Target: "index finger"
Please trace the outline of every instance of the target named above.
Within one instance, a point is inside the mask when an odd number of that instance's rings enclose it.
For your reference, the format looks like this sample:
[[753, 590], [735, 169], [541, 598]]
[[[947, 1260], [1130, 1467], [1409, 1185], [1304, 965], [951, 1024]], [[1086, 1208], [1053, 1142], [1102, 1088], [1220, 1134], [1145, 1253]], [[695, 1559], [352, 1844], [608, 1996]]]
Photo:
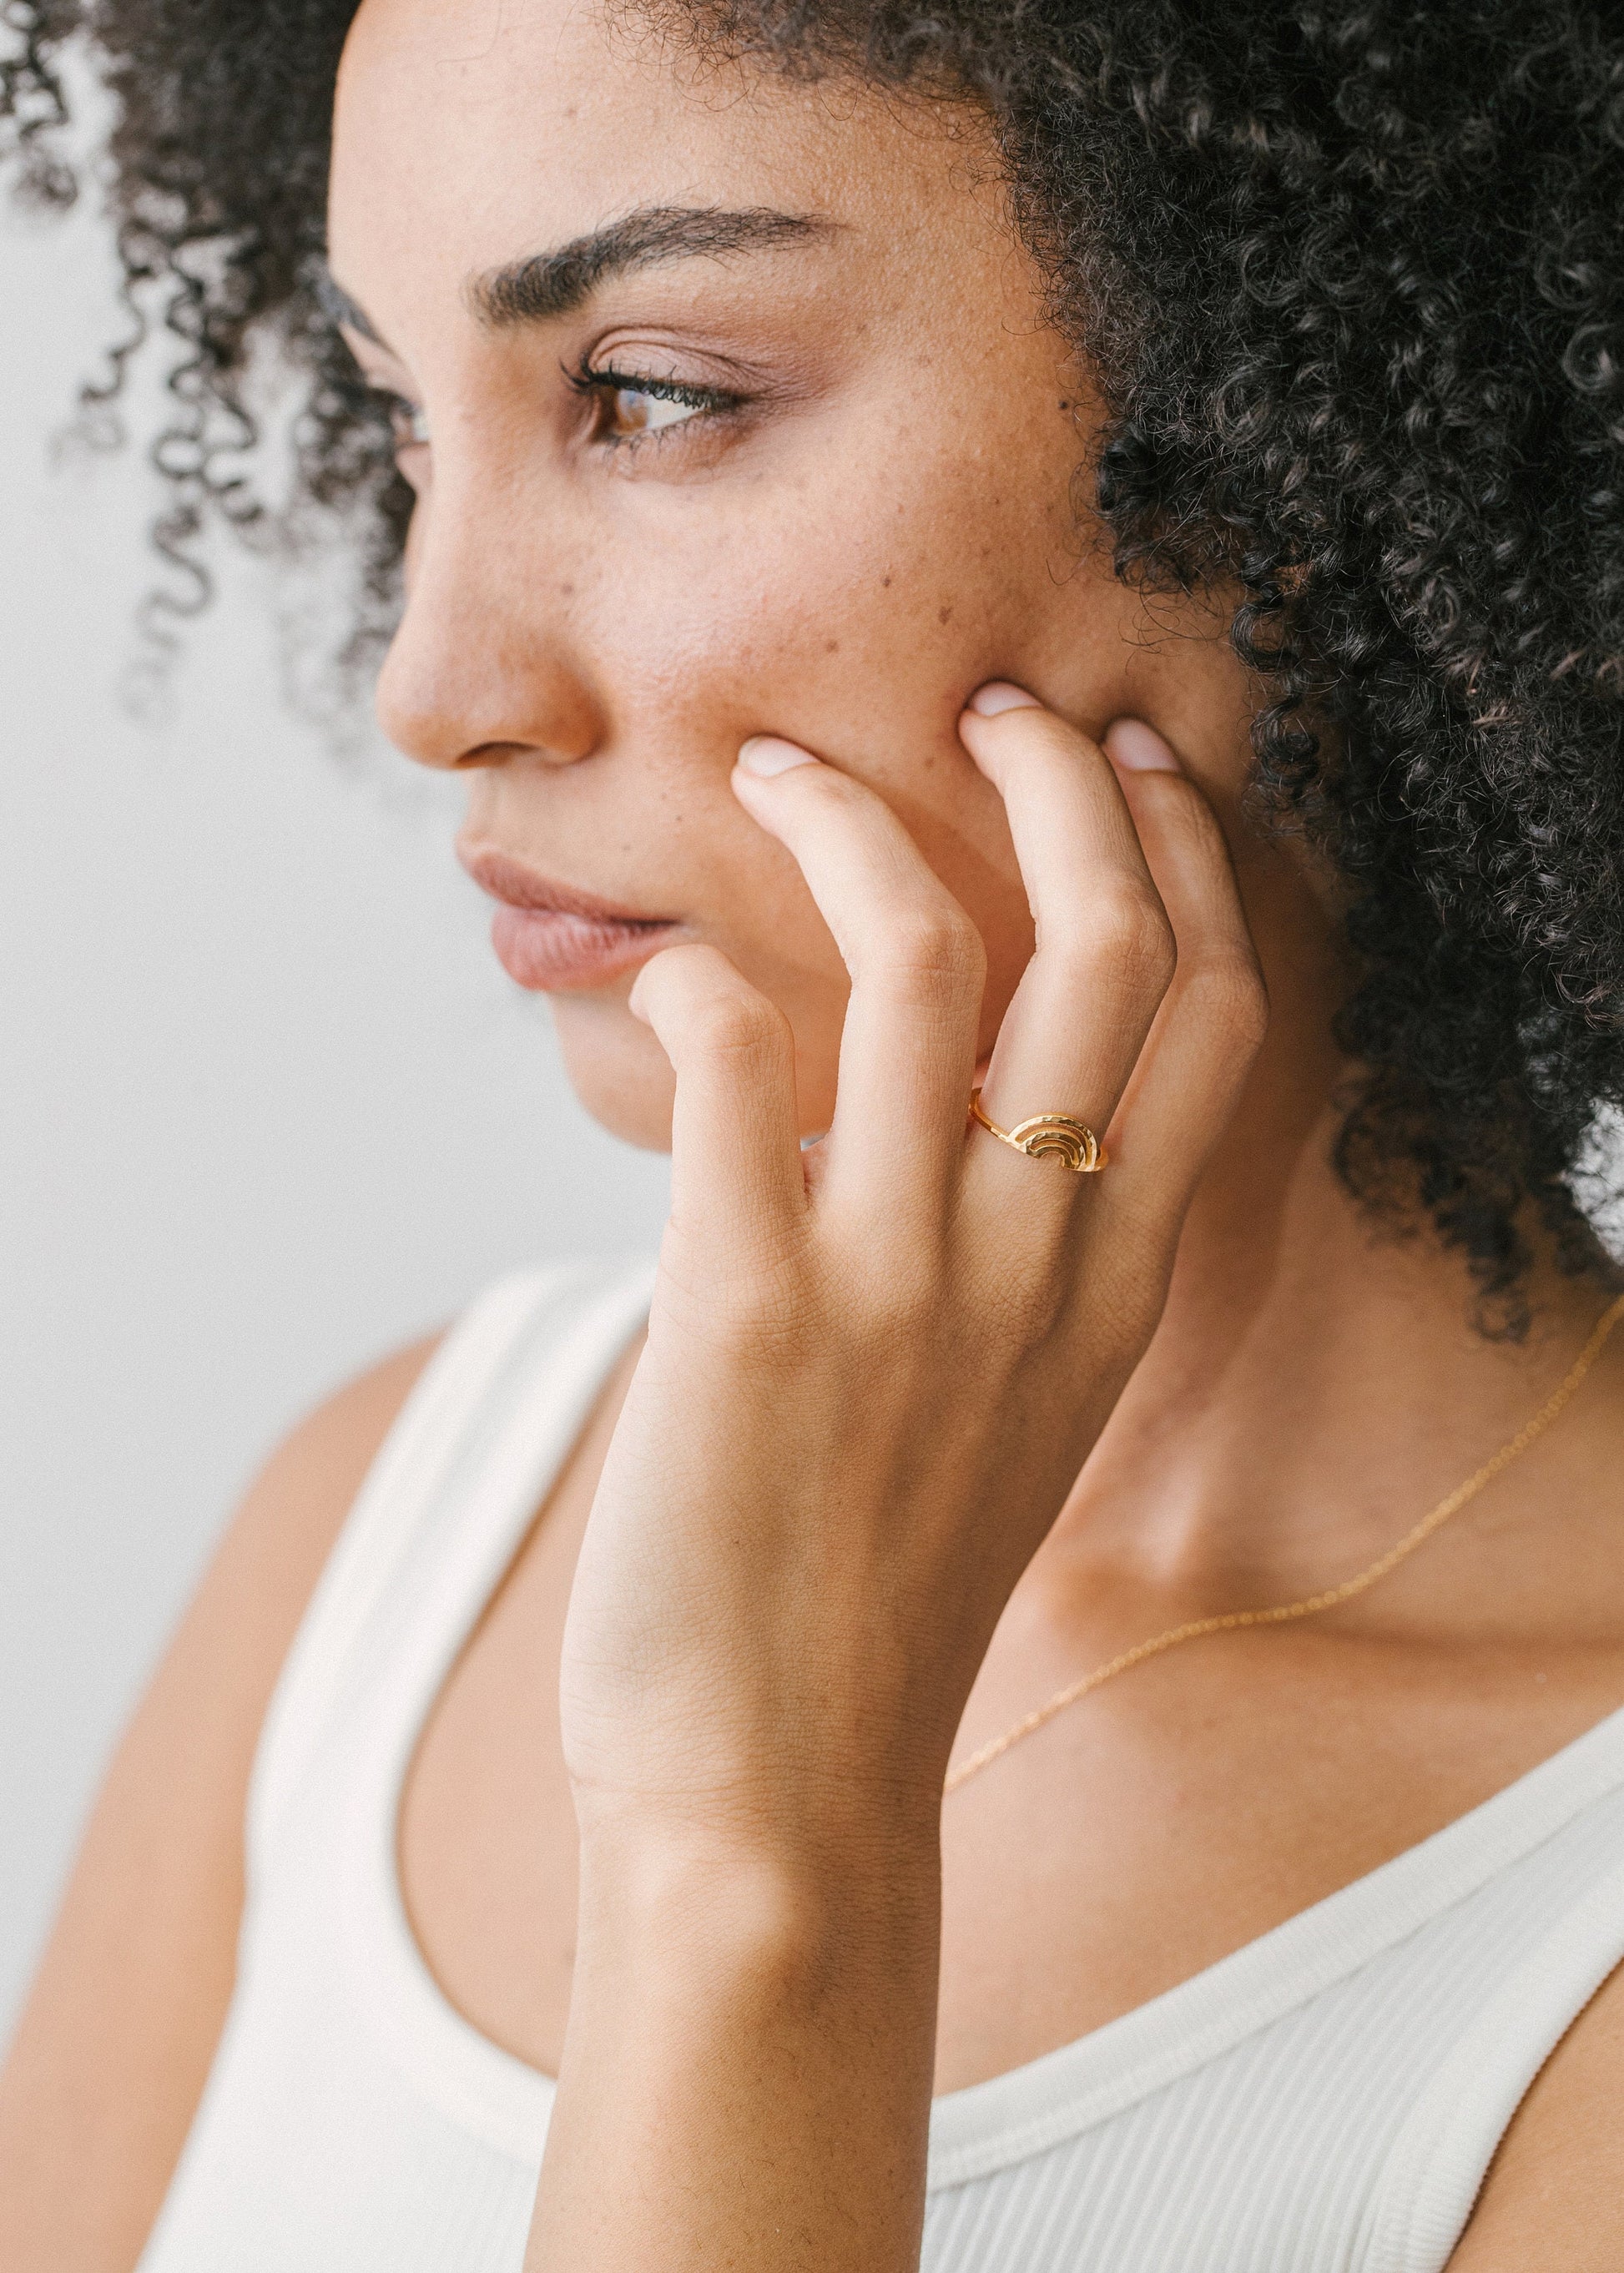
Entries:
[[899, 818], [873, 790], [793, 745], [763, 736], [747, 745], [733, 782], [741, 800], [794, 857], [846, 964], [852, 982], [840, 1049], [837, 1099], [820, 1191], [821, 1212], [832, 1219], [849, 1213], [868, 1230], [910, 1235], [944, 1219], [960, 1161], [985, 972], [982, 944], [969, 918], [931, 868]]

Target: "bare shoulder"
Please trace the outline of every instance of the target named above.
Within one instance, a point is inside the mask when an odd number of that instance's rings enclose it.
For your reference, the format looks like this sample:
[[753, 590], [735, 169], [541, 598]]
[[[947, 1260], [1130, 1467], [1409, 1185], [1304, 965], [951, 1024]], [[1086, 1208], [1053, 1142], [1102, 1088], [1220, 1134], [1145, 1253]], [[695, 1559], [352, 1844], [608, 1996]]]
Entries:
[[1612, 1975], [1572, 2025], [1528, 2092], [1495, 2157], [1465, 2235], [1450, 2261], [1450, 2273], [1521, 2273], [1536, 2265], [1545, 2273], [1613, 2273], [1624, 2261], [1624, 1968]]
[[0, 2084], [0, 2268], [21, 2273], [129, 2273], [145, 2244], [199, 2101], [230, 1996], [242, 1903], [244, 1811], [252, 1758], [271, 1691], [308, 1600], [374, 1453], [437, 1344], [432, 1339], [401, 1350], [349, 1384], [309, 1415], [277, 1449], [244, 1497], [114, 1755]]

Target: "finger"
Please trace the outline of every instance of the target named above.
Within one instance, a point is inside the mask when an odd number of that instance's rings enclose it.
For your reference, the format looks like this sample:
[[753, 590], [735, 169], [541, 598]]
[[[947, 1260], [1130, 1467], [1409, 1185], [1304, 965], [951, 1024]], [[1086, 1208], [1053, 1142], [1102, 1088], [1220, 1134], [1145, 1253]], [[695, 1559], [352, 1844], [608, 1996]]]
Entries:
[[1180, 771], [1167, 743], [1141, 721], [1115, 721], [1104, 738], [1146, 857], [1172, 926], [1178, 956], [1174, 978], [1121, 1102], [1109, 1139], [1117, 1167], [1163, 1206], [1187, 1198], [1229, 1121], [1262, 1039], [1267, 1012], [1267, 994], [1223, 833], [1211, 806], [1194, 783]]
[[721, 951], [703, 944], [680, 944], [663, 949], [640, 971], [628, 999], [630, 1009], [650, 1026], [672, 1063], [676, 1076], [672, 1134], [672, 1224], [681, 1236], [692, 1235], [713, 1259], [753, 1264], [775, 1257], [805, 1215], [806, 1199], [798, 1140], [793, 1043], [788, 1023], [775, 1004], [748, 983]]
[[[989, 714], [973, 707], [961, 720], [961, 735], [973, 758], [1001, 792], [1035, 923], [1036, 949], [1005, 1014], [990, 1061], [981, 1101], [989, 1116], [1004, 1127], [1043, 1113], [1064, 1114], [1103, 1133], [1124, 1090], [1174, 971], [1173, 933], [1113, 769], [1092, 739], [1028, 699]], [[1020, 1164], [984, 1144], [978, 1153], [985, 1174], [1004, 1175]], [[1041, 1162], [1051, 1187], [1061, 1171]], [[1004, 692], [982, 689], [978, 704]]]
[[927, 863], [900, 820], [878, 796], [845, 773], [775, 738], [756, 738], [742, 750], [733, 784], [741, 802], [793, 855], [836, 941], [853, 983], [841, 1042], [837, 1096], [819, 1200], [826, 1212], [860, 1204], [868, 1215], [882, 1198], [889, 1222], [942, 1211], [958, 1177], [985, 977], [984, 950], [974, 924]]

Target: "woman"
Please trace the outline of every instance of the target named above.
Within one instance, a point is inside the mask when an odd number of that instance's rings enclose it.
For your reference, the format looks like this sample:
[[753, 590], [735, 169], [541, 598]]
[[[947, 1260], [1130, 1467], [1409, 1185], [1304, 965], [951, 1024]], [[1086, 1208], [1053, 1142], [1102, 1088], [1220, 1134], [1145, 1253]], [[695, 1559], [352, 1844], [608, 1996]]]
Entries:
[[[404, 611], [379, 688], [384, 725], [410, 757], [470, 776], [462, 859], [496, 900], [495, 945], [518, 982], [552, 994], [572, 1082], [610, 1127], [673, 1152], [673, 1213], [656, 1276], [532, 1273], [342, 1392], [294, 1436], [250, 1495], [115, 1762], [8, 2069], [0, 2128], [0, 2262], [8, 2272], [781, 2268], [1583, 2273], [1623, 2255], [1624, 1564], [1613, 1486], [1624, 1371], [1611, 1266], [1579, 1208], [1598, 1111], [1620, 1099], [1621, 40], [1563, 9], [1154, 4], [1043, 7], [424, 0], [233, 8], [102, 0], [127, 263], [191, 341], [177, 521], [244, 496], [219, 439], [252, 337], [275, 329], [318, 374], [304, 470], [318, 498], [371, 500], [376, 596], [403, 503], [370, 440], [387, 416], [410, 507]], [[9, 86], [43, 183], [60, 7], [28, 11]]]

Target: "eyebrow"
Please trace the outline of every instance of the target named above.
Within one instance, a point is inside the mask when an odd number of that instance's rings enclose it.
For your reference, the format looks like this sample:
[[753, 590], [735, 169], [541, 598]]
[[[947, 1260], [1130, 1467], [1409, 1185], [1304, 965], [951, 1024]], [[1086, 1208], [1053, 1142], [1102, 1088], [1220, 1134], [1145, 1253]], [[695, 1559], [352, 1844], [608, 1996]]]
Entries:
[[[576, 310], [606, 281], [644, 266], [689, 258], [724, 259], [734, 253], [814, 242], [834, 234], [842, 225], [820, 216], [766, 208], [694, 208], [647, 206], [637, 209], [552, 251], [531, 256], [473, 278], [466, 289], [476, 313], [485, 322], [502, 328], [554, 319]], [[317, 273], [315, 293], [326, 316], [387, 350], [388, 345], [361, 306], [323, 265]]]
[[821, 216], [763, 208], [692, 208], [649, 206], [640, 207], [556, 250], [528, 258], [474, 278], [468, 288], [471, 305], [485, 321], [499, 328], [545, 321], [573, 312], [608, 280], [643, 267], [690, 258], [724, 259], [736, 253], [811, 243], [833, 234], [838, 225]]

